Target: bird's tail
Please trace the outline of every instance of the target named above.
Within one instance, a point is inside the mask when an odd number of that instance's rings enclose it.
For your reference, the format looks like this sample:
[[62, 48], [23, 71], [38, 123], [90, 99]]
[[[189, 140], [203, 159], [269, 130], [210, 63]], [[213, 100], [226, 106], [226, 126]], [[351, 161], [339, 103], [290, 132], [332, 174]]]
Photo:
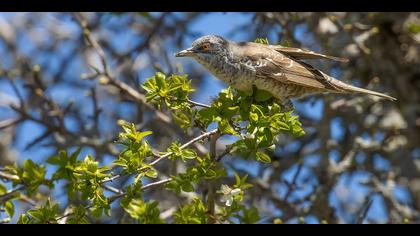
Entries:
[[340, 86], [340, 89], [345, 93], [359, 93], [372, 95], [376, 96], [392, 101], [396, 101], [397, 99], [391, 96], [378, 92], [366, 89], [361, 88], [351, 85], [345, 84], [345, 86]]
[[388, 95], [374, 91], [357, 87], [352, 85], [350, 85], [328, 76], [329, 77], [329, 81], [332, 86], [335, 87], [336, 91], [334, 92], [345, 93], [359, 93], [372, 95], [376, 96], [392, 101], [396, 101], [397, 99]]
[[372, 95], [376, 96], [392, 101], [396, 101], [397, 99], [388, 95], [374, 91], [357, 87], [350, 85], [348, 86], [351, 88], [345, 89], [346, 92], [355, 93], [360, 93]]

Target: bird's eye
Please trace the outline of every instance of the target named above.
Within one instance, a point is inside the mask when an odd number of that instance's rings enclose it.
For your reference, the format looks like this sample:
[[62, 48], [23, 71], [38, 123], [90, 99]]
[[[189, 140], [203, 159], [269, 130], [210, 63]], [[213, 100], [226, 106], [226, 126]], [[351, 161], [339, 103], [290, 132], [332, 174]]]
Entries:
[[210, 50], [209, 49], [209, 44], [205, 44], [201, 46], [201, 50], [206, 51]]

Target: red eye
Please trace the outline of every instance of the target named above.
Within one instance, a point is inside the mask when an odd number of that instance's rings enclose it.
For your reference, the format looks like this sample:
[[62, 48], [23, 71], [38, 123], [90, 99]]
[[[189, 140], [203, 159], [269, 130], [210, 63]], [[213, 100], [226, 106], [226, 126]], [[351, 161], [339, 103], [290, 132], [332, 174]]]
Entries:
[[209, 50], [209, 45], [207, 44], [205, 44], [200, 48], [205, 51]]

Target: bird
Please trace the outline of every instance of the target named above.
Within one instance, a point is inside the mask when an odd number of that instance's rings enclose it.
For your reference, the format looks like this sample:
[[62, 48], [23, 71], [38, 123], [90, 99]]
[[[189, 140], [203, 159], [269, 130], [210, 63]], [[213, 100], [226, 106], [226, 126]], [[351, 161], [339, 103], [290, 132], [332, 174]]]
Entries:
[[195, 40], [189, 48], [175, 53], [174, 57], [189, 57], [195, 60], [209, 71], [217, 78], [223, 81], [235, 89], [252, 94], [254, 86], [269, 93], [283, 104], [292, 105], [291, 99], [296, 99], [310, 95], [323, 93], [349, 94], [353, 93], [374, 95], [388, 100], [395, 101], [395, 98], [385, 94], [351, 85], [330, 76], [318, 69], [307, 63], [306, 60], [313, 59], [322, 59], [343, 62], [347, 62], [348, 59], [320, 54], [306, 49], [296, 48], [277, 45], [271, 45], [253, 42], [234, 42], [217, 35], [206, 35]]

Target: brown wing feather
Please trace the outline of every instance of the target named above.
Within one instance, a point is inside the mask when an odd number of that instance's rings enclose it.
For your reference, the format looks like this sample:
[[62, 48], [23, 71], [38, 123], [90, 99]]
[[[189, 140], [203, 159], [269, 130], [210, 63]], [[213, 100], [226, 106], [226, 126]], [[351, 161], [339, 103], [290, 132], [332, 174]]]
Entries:
[[271, 47], [275, 50], [281, 53], [283, 53], [291, 57], [298, 59], [324, 59], [337, 61], [344, 62], [348, 62], [348, 58], [343, 58], [326, 55], [314, 52], [309, 50], [297, 48], [287, 47], [282, 46], [278, 45], [272, 45]]
[[247, 56], [253, 63], [255, 69], [256, 67], [256, 76], [261, 77], [269, 77], [277, 80], [284, 83], [288, 84], [295, 84], [311, 88], [323, 89], [332, 90], [338, 90], [333, 84], [329, 83], [325, 74], [314, 68], [308, 64], [298, 61], [292, 59], [285, 56], [280, 53], [275, 52], [268, 57], [261, 57], [261, 55]]

